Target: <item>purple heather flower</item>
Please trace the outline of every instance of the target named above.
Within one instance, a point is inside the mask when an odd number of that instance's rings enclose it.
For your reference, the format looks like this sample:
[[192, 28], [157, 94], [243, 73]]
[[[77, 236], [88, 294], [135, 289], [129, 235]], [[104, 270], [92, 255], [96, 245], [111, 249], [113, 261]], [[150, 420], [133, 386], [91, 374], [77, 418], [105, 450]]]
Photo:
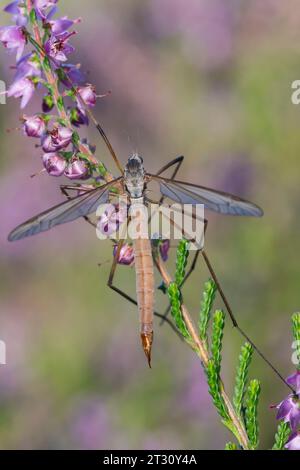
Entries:
[[0, 28], [0, 40], [7, 49], [15, 50], [16, 54], [16, 60], [19, 61], [23, 53], [26, 42], [26, 39], [23, 31], [21, 27], [17, 26], [7, 26]]
[[69, 38], [77, 32], [72, 32], [70, 33], [64, 33], [58, 36], [51, 36], [45, 45], [45, 50], [47, 54], [54, 60], [58, 62], [63, 62], [67, 61], [67, 55], [72, 53], [76, 49], [68, 43]]
[[53, 109], [54, 105], [54, 101], [52, 95], [50, 94], [43, 96], [42, 105], [42, 109], [44, 113], [48, 113], [49, 112]]
[[21, 103], [21, 109], [25, 108], [28, 103], [32, 97], [34, 93], [35, 89], [35, 87], [32, 81], [28, 78], [23, 78], [21, 79], [13, 82], [11, 86], [9, 88], [7, 92], [7, 96], [9, 97], [13, 96], [16, 98], [22, 98]]
[[161, 257], [164, 262], [167, 261], [168, 257], [168, 253], [170, 248], [170, 240], [166, 239], [167, 240], [163, 240], [159, 247]]
[[277, 406], [278, 412], [276, 418], [277, 420], [283, 419], [285, 422], [289, 422], [292, 430], [296, 430], [300, 423], [300, 400], [292, 395], [290, 395]]
[[[132, 265], [134, 261], [134, 252], [132, 246], [131, 246], [128, 244], [123, 244], [120, 251], [118, 260], [118, 264], [127, 265]], [[117, 245], [115, 245], [113, 251], [113, 255], [115, 256], [117, 252]]]
[[18, 26], [25, 26], [27, 23], [27, 18], [25, 14], [26, 12], [24, 6], [19, 6], [19, 1], [13, 1], [4, 8], [5, 12], [13, 15], [13, 20], [16, 24]]
[[300, 450], [300, 431], [299, 431], [291, 434], [285, 446], [286, 449], [291, 450]]
[[293, 387], [297, 394], [300, 394], [300, 370], [297, 370], [296, 372], [288, 377], [287, 376], [286, 382]]
[[72, 88], [72, 86], [77, 85], [79, 85], [85, 83], [85, 78], [84, 74], [80, 69], [80, 64], [75, 65], [73, 64], [62, 64], [61, 67], [67, 76], [68, 78], [65, 79], [61, 78], [61, 82], [68, 88]]
[[52, 33], [54, 36], [58, 36], [67, 32], [68, 29], [75, 24], [78, 24], [81, 20], [80, 18], [73, 20], [68, 19], [67, 16], [54, 20], [48, 22], [51, 28]]
[[66, 127], [59, 125], [46, 135], [42, 140], [42, 147], [45, 152], [54, 152], [65, 148], [71, 143], [73, 132], [72, 130]]
[[127, 210], [126, 205], [122, 204], [110, 204], [105, 210], [100, 217], [98, 222], [97, 227], [103, 235], [108, 237], [117, 231], [122, 223], [126, 220], [127, 216]]
[[28, 137], [41, 138], [44, 133], [45, 133], [46, 129], [45, 121], [44, 120], [41, 116], [35, 115], [36, 116], [26, 117], [24, 115], [24, 123], [23, 128], [25, 133]]
[[35, 59], [35, 56], [31, 53], [25, 56], [17, 63], [16, 74], [14, 78], [14, 80], [18, 80], [22, 78], [29, 77], [40, 77], [41, 75], [41, 68], [39, 64]]
[[81, 125], [87, 125], [89, 124], [89, 120], [87, 115], [86, 115], [85, 111], [79, 108], [72, 108], [70, 111], [70, 118], [71, 122], [74, 126], [78, 127]]
[[67, 177], [72, 180], [77, 179], [84, 179], [89, 177], [89, 168], [87, 162], [83, 160], [76, 157], [74, 157], [68, 165], [64, 173], [66, 177]]
[[44, 166], [49, 175], [57, 177], [62, 175], [64, 172], [67, 164], [65, 159], [61, 157], [61, 156], [54, 153], [45, 153], [42, 158]]
[[36, 12], [39, 16], [40, 18], [45, 19], [47, 18], [46, 11], [49, 7], [55, 7], [56, 4], [58, 0], [34, 0], [34, 4]]
[[90, 84], [85, 85], [87, 86], [78, 87], [76, 92], [80, 95], [81, 99], [82, 100], [78, 99], [77, 100], [77, 101], [79, 108], [82, 108], [82, 104], [81, 100], [88, 106], [90, 107], [94, 107], [96, 103], [97, 97], [94, 86]]
[[19, 13], [19, 0], [15, 1], [14, 1], [8, 4], [3, 10], [4, 11], [11, 14], [15, 14], [14, 15]]

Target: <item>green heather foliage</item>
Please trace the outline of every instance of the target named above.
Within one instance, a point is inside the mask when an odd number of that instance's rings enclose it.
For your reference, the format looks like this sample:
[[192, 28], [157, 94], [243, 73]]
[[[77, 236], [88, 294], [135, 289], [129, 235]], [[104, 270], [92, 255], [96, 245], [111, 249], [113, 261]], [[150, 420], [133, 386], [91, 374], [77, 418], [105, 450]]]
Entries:
[[249, 343], [245, 343], [241, 348], [241, 352], [239, 356], [239, 361], [236, 374], [234, 393], [233, 399], [233, 403], [238, 414], [241, 415], [245, 390], [247, 382], [248, 375], [248, 371], [252, 356], [253, 352], [253, 348]]
[[287, 441], [291, 431], [289, 423], [285, 423], [284, 421], [281, 421], [278, 426], [277, 431], [275, 435], [275, 442], [273, 446], [272, 450], [284, 450], [284, 447]]
[[217, 289], [214, 281], [210, 279], [205, 283], [201, 305], [199, 320], [199, 334], [201, 339], [207, 342], [207, 329], [210, 318], [211, 312]]
[[220, 380], [219, 371], [215, 364], [213, 359], [210, 359], [207, 365], [206, 369], [207, 381], [210, 395], [212, 396], [213, 402], [218, 412], [223, 419], [227, 421], [229, 418], [225, 403], [220, 393]]
[[225, 324], [225, 313], [221, 310], [216, 310], [213, 316], [212, 340], [211, 347], [211, 352], [213, 361], [217, 372], [220, 373], [221, 363], [221, 356], [222, 344], [223, 332]]
[[292, 328], [293, 336], [295, 343], [295, 348], [297, 360], [298, 360], [297, 369], [300, 370], [300, 314], [299, 312], [292, 314]]
[[257, 414], [258, 402], [260, 391], [260, 384], [258, 380], [254, 379], [255, 380], [251, 380], [246, 393], [245, 404], [245, 422], [248, 436], [251, 444], [254, 449], [258, 446], [258, 429]]
[[[225, 323], [225, 313], [218, 308], [211, 316], [217, 289], [215, 284], [211, 279], [205, 282], [198, 323], [199, 331], [199, 336], [209, 356], [209, 360], [204, 367], [207, 379], [208, 389], [215, 407], [221, 418], [222, 423], [228, 428], [237, 439], [238, 445], [230, 442], [226, 444], [225, 450], [235, 450], [243, 448], [246, 434], [248, 439], [247, 449], [257, 449], [259, 442], [258, 406], [261, 387], [259, 380], [253, 379], [248, 383], [248, 373], [253, 354], [253, 347], [247, 342], [241, 347], [236, 372], [232, 404], [224, 400], [223, 385], [221, 378], [222, 354], [222, 346]], [[182, 296], [180, 288], [185, 276], [188, 257], [188, 242], [183, 241], [178, 244], [177, 255], [175, 281], [170, 283], [168, 290], [172, 316], [178, 329], [191, 346], [191, 337], [182, 314]], [[275, 438], [274, 450], [283, 449], [291, 432], [289, 424], [281, 422], [278, 427]], [[292, 317], [293, 336], [296, 342], [300, 340], [300, 313], [295, 313]], [[211, 335], [208, 334], [208, 328], [212, 317]], [[232, 414], [231, 405], [237, 414], [235, 419]], [[241, 437], [241, 428], [244, 428], [244, 438]], [[296, 345], [298, 354], [300, 346]]]
[[178, 286], [181, 286], [185, 276], [185, 271], [189, 254], [189, 242], [186, 240], [180, 240], [180, 241], [177, 248], [176, 269], [175, 277], [175, 281]]
[[226, 442], [225, 449], [226, 450], [236, 450], [238, 449], [235, 443], [229, 442], [227, 444]]
[[190, 335], [185, 324], [182, 314], [181, 307], [181, 295], [180, 290], [178, 286], [175, 282], [171, 282], [168, 288], [168, 294], [171, 306], [171, 313], [176, 325], [176, 326], [181, 333], [185, 339], [190, 340]]

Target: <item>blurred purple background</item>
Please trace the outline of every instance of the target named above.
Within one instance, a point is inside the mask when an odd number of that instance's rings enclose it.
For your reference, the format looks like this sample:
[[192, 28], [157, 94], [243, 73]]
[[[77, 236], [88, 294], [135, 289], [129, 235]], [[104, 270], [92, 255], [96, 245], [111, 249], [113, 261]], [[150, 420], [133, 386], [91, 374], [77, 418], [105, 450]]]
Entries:
[[[291, 83], [300, 77], [300, 15], [297, 1], [185, 0], [89, 0], [84, 3], [60, 0], [61, 12], [72, 18], [84, 17], [74, 41], [77, 51], [73, 61], [80, 62], [100, 94], [112, 89], [112, 96], [98, 101], [96, 112], [123, 163], [134, 150], [142, 153], [148, 171], [153, 172], [179, 154], [186, 157], [179, 178], [232, 192], [255, 201], [265, 209], [265, 217], [260, 220], [240, 220], [210, 215], [206, 246], [241, 325], [286, 376], [293, 371], [291, 352], [290, 315], [299, 308], [299, 199], [300, 109], [290, 103]], [[18, 127], [20, 112], [17, 101], [12, 99], [0, 107], [1, 132], [0, 149], [0, 261], [0, 338], [7, 343], [7, 365], [0, 367], [0, 448], [161, 449], [223, 448], [230, 435], [221, 425], [208, 395], [204, 374], [196, 357], [166, 326], [155, 325], [153, 369], [148, 371], [139, 342], [136, 309], [106, 287], [112, 250], [109, 243], [98, 241], [91, 227], [79, 221], [34, 238], [11, 245], [6, 240], [8, 232], [17, 224], [62, 200], [58, 187], [63, 180], [41, 175], [31, 179], [30, 175], [41, 169], [40, 151], [18, 131], [7, 133], [5, 129]], [[250, 374], [262, 380], [262, 397], [259, 412], [262, 448], [271, 447], [276, 426], [274, 413], [268, 406], [283, 398], [288, 391], [256, 356]], [[228, 320], [225, 335], [223, 375], [230, 392], [242, 338], [231, 327]], [[197, 320], [202, 286], [209, 275], [201, 262], [185, 290], [185, 301]], [[117, 284], [125, 290], [134, 293], [134, 271], [128, 267], [118, 267]], [[104, 146], [95, 130], [89, 127], [88, 136], [97, 146], [97, 155], [117, 174]], [[1, 79], [11, 82], [13, 58], [0, 49]], [[166, 302], [161, 292], [156, 292], [156, 308], [162, 310]], [[26, 110], [27, 115], [39, 108], [38, 96]], [[0, 13], [1, 25], [7, 24], [8, 16]], [[175, 268], [172, 254], [169, 269]], [[8, 2], [0, 1], [1, 9]]]

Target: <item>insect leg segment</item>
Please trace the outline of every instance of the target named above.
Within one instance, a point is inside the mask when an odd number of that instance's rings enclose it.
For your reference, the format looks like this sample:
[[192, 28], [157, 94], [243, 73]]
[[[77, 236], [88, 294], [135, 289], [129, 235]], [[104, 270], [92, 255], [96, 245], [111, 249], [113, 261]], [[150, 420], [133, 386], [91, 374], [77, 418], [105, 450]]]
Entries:
[[174, 165], [176, 165], [176, 167], [172, 175], [171, 179], [175, 178], [183, 162], [184, 158], [184, 156], [181, 156], [177, 157], [162, 167], [156, 174], [158, 176], [165, 171], [170, 168]]
[[[200, 252], [201, 254], [202, 249], [196, 251], [192, 261], [190, 267], [185, 275], [184, 279], [179, 287], [182, 288], [191, 275], [195, 269], [199, 258]], [[161, 326], [167, 318], [171, 308], [171, 307], [170, 303], [169, 305], [166, 309], [163, 315], [163, 317], [160, 323]], [[208, 222], [207, 219], [204, 219], [204, 235], [205, 235], [207, 227]]]
[[[296, 393], [294, 389], [286, 382], [284, 378], [270, 361], [266, 357], [249, 337], [243, 330], [239, 325], [235, 317], [228, 301], [219, 281], [206, 253], [204, 249], [203, 249], [199, 251], [202, 256], [210, 274], [216, 285], [219, 293], [222, 299], [232, 323], [234, 328], [236, 328], [239, 332], [249, 343], [257, 353], [272, 370], [280, 379], [284, 383], [288, 386], [294, 395]], [[206, 220], [205, 226], [205, 230], [206, 230], [208, 223]], [[186, 237], [187, 241], [189, 239]]]
[[[182, 288], [195, 269], [199, 256], [201, 250], [197, 250], [195, 253], [193, 260], [190, 267], [183, 280], [180, 286], [180, 288]], [[160, 326], [162, 326], [167, 319], [169, 313], [171, 309], [171, 304], [169, 304], [164, 313], [162, 316], [161, 323], [160, 321]]]
[[232, 322], [234, 328], [236, 328], [243, 337], [250, 343], [253, 348], [257, 353], [263, 360], [273, 371], [291, 390], [295, 395], [295, 390], [287, 383], [283, 376], [279, 372], [260, 350], [239, 325], [233, 313], [229, 303], [213, 268], [205, 251], [202, 250], [201, 254], [208, 269], [212, 278], [214, 281], [228, 313]]
[[[67, 199], [71, 199], [71, 197], [68, 192], [68, 191], [73, 190], [79, 190], [79, 187], [76, 186], [62, 185], [61, 184], [60, 189], [62, 193]], [[83, 219], [95, 228], [97, 228], [97, 224], [96, 224], [87, 216], [83, 216]], [[85, 189], [84, 187], [83, 191], [88, 191], [91, 189]], [[81, 192], [81, 189], [80, 190]]]

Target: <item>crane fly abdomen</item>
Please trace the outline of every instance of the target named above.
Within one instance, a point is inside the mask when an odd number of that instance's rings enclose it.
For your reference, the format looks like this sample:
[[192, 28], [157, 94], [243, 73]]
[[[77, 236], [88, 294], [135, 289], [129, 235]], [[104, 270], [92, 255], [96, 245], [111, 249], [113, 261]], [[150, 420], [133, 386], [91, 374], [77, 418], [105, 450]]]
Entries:
[[151, 348], [153, 340], [153, 322], [154, 300], [154, 271], [152, 255], [151, 243], [149, 239], [143, 238], [138, 238], [133, 241], [133, 246], [135, 259], [136, 281], [137, 300], [140, 320], [140, 331], [143, 348], [148, 360], [149, 365], [151, 368]]

